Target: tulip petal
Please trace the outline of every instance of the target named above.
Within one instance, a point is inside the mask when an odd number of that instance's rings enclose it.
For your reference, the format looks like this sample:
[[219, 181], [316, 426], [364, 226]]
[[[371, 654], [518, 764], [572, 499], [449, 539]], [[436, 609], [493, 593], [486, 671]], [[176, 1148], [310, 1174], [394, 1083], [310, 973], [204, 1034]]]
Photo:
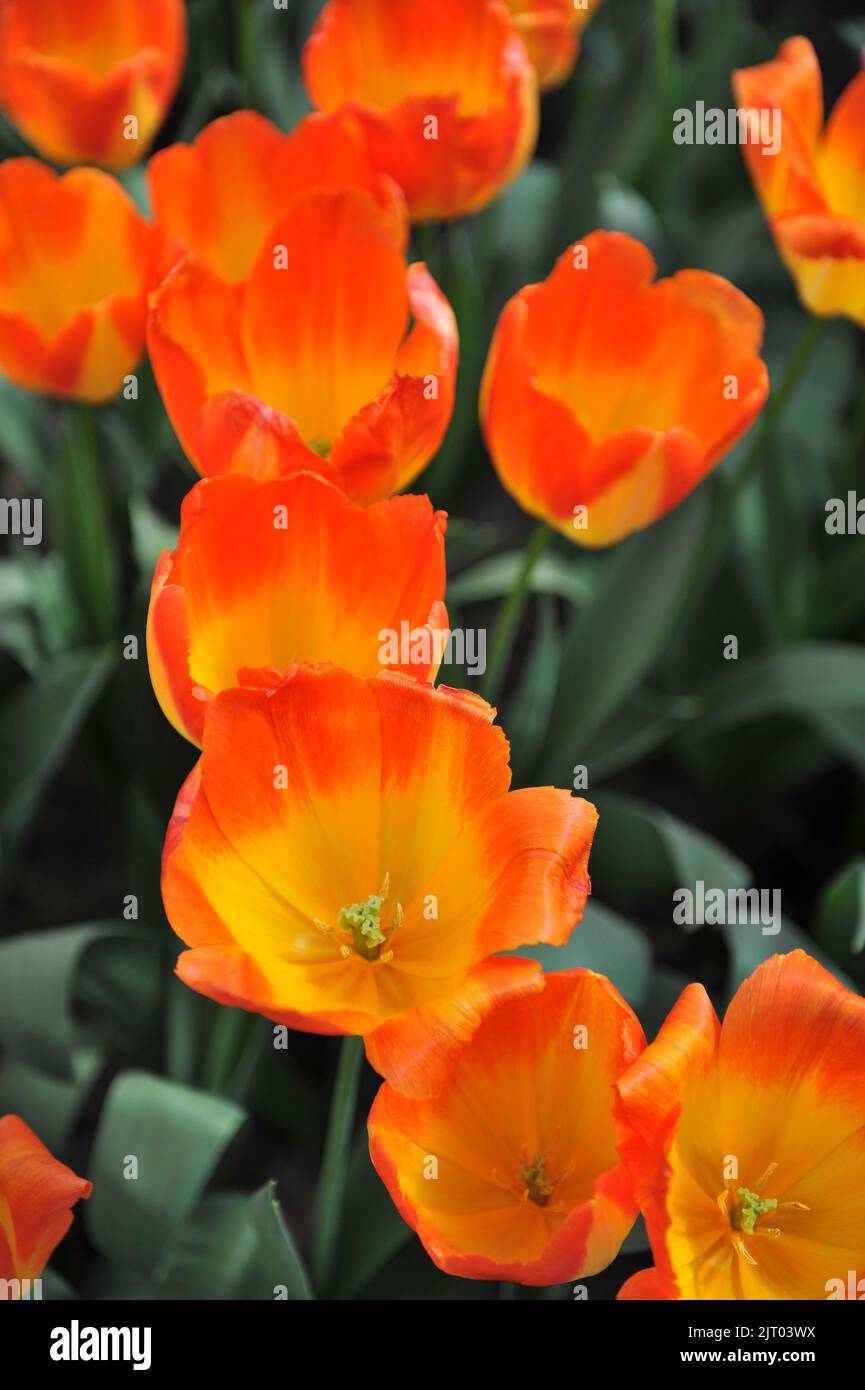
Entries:
[[[529, 1284], [555, 1283], [596, 1272], [614, 1258], [637, 1212], [630, 1180], [616, 1159], [616, 1127], [610, 1097], [611, 1083], [645, 1043], [633, 1012], [604, 978], [582, 969], [543, 976], [527, 996], [501, 999], [457, 1057], [435, 1095], [425, 1098], [401, 1095], [389, 1084], [381, 1088], [368, 1119], [372, 1160], [405, 1220], [415, 1229], [434, 1262], [447, 1272], [465, 1277], [507, 1279]], [[528, 1200], [522, 1172], [540, 1154], [551, 1191], [547, 1204]], [[590, 1045], [581, 1048], [575, 1035], [584, 1031]], [[435, 1182], [427, 1171], [430, 1158], [436, 1161]], [[367, 1040], [368, 1051], [376, 1045], [377, 1033]]]
[[[383, 666], [383, 634], [394, 634], [394, 667], [425, 681], [434, 678], [438, 665], [434, 637], [446, 634], [444, 547], [445, 514], [434, 513], [427, 498], [404, 496], [363, 509], [351, 505], [337, 488], [315, 474], [304, 473], [277, 482], [259, 483], [238, 475], [201, 482], [184, 500], [180, 541], [172, 557], [165, 555], [155, 574], [148, 628], [148, 654], [157, 695], [169, 719], [194, 742], [201, 742], [205, 708], [203, 696], [237, 685], [241, 668], [267, 668], [283, 673], [297, 663], [329, 660], [362, 677], [373, 677]], [[414, 636], [425, 631], [431, 636], [421, 660], [412, 660], [411, 643], [402, 640], [404, 627]], [[360, 593], [357, 582], [359, 559], [368, 578]]]
[[325, 455], [345, 423], [386, 386], [409, 319], [404, 263], [377, 205], [368, 194], [355, 190], [299, 195], [289, 215], [274, 226], [251, 271], [243, 300], [242, 336], [255, 394], [296, 421], [304, 438]]
[[55, 1159], [23, 1120], [11, 1114], [0, 1119], [0, 1280], [37, 1279], [72, 1223], [72, 1207], [79, 1200], [89, 1197], [93, 1184], [78, 1177], [67, 1167]]

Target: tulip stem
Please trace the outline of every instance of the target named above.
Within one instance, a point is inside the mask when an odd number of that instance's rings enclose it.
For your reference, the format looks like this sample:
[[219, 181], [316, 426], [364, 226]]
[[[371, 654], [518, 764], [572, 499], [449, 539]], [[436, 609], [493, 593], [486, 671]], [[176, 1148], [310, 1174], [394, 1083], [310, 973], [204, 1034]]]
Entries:
[[345, 1188], [349, 1157], [349, 1151], [354, 1125], [362, 1063], [364, 1052], [362, 1039], [358, 1037], [345, 1037], [342, 1042], [331, 1105], [321, 1171], [314, 1209], [311, 1249], [311, 1264], [314, 1283], [319, 1294], [326, 1292], [332, 1280]]
[[735, 497], [751, 474], [760, 455], [774, 432], [808, 365], [827, 328], [828, 320], [814, 317], [802, 336], [783, 376], [778, 392], [771, 397], [744, 461], [729, 485], [728, 501]]
[[658, 126], [655, 170], [658, 208], [662, 210], [668, 191], [673, 145], [673, 116], [679, 83], [678, 70], [678, 0], [653, 0], [655, 49], [656, 95], [658, 118]]
[[238, 87], [239, 105], [245, 107], [251, 105], [252, 41], [252, 12], [248, 0], [234, 0], [233, 12], [234, 22], [234, 64]]
[[522, 563], [514, 587], [501, 606], [494, 625], [489, 660], [481, 689], [484, 699], [495, 701], [513, 645], [517, 629], [526, 601], [529, 582], [536, 563], [547, 547], [552, 537], [552, 528], [545, 522], [540, 522], [532, 533], [523, 553]]

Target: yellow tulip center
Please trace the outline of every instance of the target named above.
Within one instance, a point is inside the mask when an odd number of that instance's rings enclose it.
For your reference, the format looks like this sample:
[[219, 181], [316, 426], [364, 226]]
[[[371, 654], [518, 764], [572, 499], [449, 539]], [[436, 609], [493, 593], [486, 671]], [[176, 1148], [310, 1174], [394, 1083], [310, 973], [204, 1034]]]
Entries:
[[[382, 914], [389, 897], [389, 875], [386, 875], [380, 894], [369, 896], [365, 902], [352, 904], [349, 908], [340, 908], [337, 918], [337, 927], [333, 928], [319, 919], [314, 919], [315, 928], [333, 941], [344, 960], [356, 955], [371, 963], [386, 964], [393, 958], [393, 951], [388, 944], [402, 923], [403, 911], [400, 903], [396, 903], [392, 919], [388, 925], [383, 924]], [[387, 944], [389, 948], [383, 952], [381, 948]]]

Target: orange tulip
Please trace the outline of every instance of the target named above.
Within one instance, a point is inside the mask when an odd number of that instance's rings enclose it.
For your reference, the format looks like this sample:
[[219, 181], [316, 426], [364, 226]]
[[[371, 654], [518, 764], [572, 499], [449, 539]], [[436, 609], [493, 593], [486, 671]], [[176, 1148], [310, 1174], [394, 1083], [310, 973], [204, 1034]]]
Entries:
[[214, 273], [235, 284], [247, 277], [268, 232], [298, 193], [317, 187], [336, 191], [347, 186], [368, 188], [393, 223], [395, 243], [402, 249], [407, 241], [407, 216], [403, 197], [395, 182], [373, 171], [358, 120], [348, 111], [305, 117], [290, 134], [283, 134], [266, 118], [253, 111], [239, 111], [208, 124], [190, 145], [176, 144], [155, 154], [147, 166], [150, 198], [156, 223], [184, 250], [195, 252]]
[[403, 496], [362, 509], [350, 503], [336, 487], [312, 473], [262, 484], [241, 476], [204, 480], [184, 500], [179, 542], [173, 554], [162, 552], [153, 581], [147, 635], [151, 679], [164, 713], [180, 733], [200, 745], [206, 708], [213, 694], [244, 683], [245, 668], [269, 668], [276, 679], [297, 662], [330, 660], [360, 676], [371, 677], [383, 667], [379, 658], [383, 630], [411, 630], [420, 661], [396, 667], [422, 679], [434, 680], [442, 652], [426, 637], [447, 636], [444, 543], [446, 514], [434, 511], [426, 497]]
[[[749, 110], [749, 141], [742, 146], [746, 163], [780, 253], [796, 283], [801, 300], [810, 313], [820, 316], [844, 315], [865, 326], [865, 185], [862, 172], [865, 161], [865, 69], [845, 89], [824, 128], [822, 80], [818, 60], [809, 39], [791, 38], [782, 45], [776, 60], [734, 73], [733, 86], [738, 107]], [[776, 153], [768, 154], [760, 137], [761, 111], [781, 113], [780, 145]]]
[[632, 1299], [809, 1300], [838, 1296], [831, 1281], [847, 1281], [849, 1270], [865, 1271], [865, 1142], [865, 1000], [847, 990], [805, 953], [799, 951], [769, 959], [738, 989], [721, 1026], [701, 984], [687, 987], [654, 1041], [617, 1084], [625, 1136], [620, 1152], [633, 1173], [652, 1245], [656, 1266], [627, 1280], [618, 1297]]
[[0, 7], [0, 106], [24, 137], [46, 158], [58, 164], [95, 163], [119, 170], [137, 162], [147, 151], [175, 94], [185, 59], [186, 29], [184, 0], [146, 0], [146, 4], [122, 0], [75, 0], [74, 5], [55, 0], [4, 0]]
[[245, 282], [232, 287], [193, 255], [180, 262], [153, 296], [148, 336], [152, 364], [169, 416], [189, 457], [203, 475], [242, 471], [263, 480], [307, 468], [337, 480], [353, 500], [366, 503], [400, 490], [413, 480], [437, 450], [452, 413], [457, 354], [457, 330], [451, 308], [422, 264], [406, 265], [394, 219], [367, 190], [312, 190], [298, 195], [268, 233]]
[[549, 90], [563, 84], [570, 75], [578, 57], [581, 33], [601, 0], [506, 0], [516, 27], [526, 46], [543, 90]]
[[144, 347], [147, 293], [157, 277], [160, 241], [155, 229], [138, 213], [130, 198], [111, 176], [92, 169], [74, 170], [61, 177], [34, 159], [22, 158], [0, 163], [0, 369], [13, 383], [30, 389], [97, 403], [114, 396], [136, 365]]
[[396, 1087], [412, 1094], [434, 1094], [463, 1044], [500, 997], [538, 987], [536, 962], [493, 954], [530, 942], [563, 943], [583, 910], [590, 886], [586, 867], [597, 814], [587, 802], [550, 787], [509, 792], [508, 744], [489, 705], [472, 693], [438, 688], [404, 675], [387, 673], [367, 682], [331, 666], [300, 666], [270, 688], [229, 690], [214, 697], [205, 720], [202, 756], [179, 795], [167, 836], [163, 864], [163, 897], [169, 921], [190, 949], [180, 956], [176, 972], [188, 985], [223, 1004], [236, 1005], [301, 1031], [364, 1035], [369, 1062]]
[[[72, 1208], [79, 1199], [86, 1199], [92, 1191], [92, 1183], [78, 1177], [67, 1167], [55, 1159], [23, 1120], [11, 1114], [0, 1119], [0, 1281], [34, 1280], [40, 1277], [54, 1250], [66, 1234], [72, 1222]], [[13, 1289], [6, 1287], [6, 1297], [21, 1296], [20, 1288], [13, 1296]]]
[[303, 53], [305, 83], [313, 104], [325, 112], [348, 104], [362, 124], [374, 166], [393, 177], [404, 190], [413, 220], [452, 218], [483, 209], [523, 168], [535, 147], [538, 127], [537, 80], [526, 50], [500, 0], [328, 0]]
[[638, 1215], [631, 1180], [618, 1157], [612, 1085], [646, 1045], [637, 1017], [605, 977], [578, 968], [544, 976], [541, 990], [519, 999], [501, 1001], [482, 1022], [435, 1099], [411, 1099], [383, 1084], [369, 1115], [370, 1157], [404, 1219], [417, 1233], [431, 1258], [444, 1272], [469, 1278], [506, 1280], [531, 1285], [556, 1284], [597, 1273], [613, 1260]]
[[606, 546], [646, 526], [681, 502], [745, 433], [761, 409], [769, 392], [767, 370], [759, 356], [764, 322], [759, 309], [722, 277], [694, 269], [653, 284], [654, 262], [645, 246], [624, 234], [596, 232], [564, 253], [546, 282], [524, 288], [506, 304], [494, 334], [481, 392], [481, 417], [489, 449], [503, 485], [529, 513], [542, 518], [573, 541], [588, 546]]

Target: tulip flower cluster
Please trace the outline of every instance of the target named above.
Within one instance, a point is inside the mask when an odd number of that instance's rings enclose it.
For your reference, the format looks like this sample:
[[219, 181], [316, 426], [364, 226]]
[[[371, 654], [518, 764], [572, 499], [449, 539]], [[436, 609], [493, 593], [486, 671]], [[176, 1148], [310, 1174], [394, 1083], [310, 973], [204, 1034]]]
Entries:
[[[596, 811], [588, 802], [553, 786], [512, 790], [507, 740], [486, 700], [436, 684], [436, 662], [381, 669], [380, 631], [402, 626], [446, 634], [445, 515], [425, 496], [404, 494], [442, 444], [453, 409], [459, 350], [456, 316], [425, 264], [407, 260], [410, 220], [456, 218], [488, 205], [532, 156], [540, 91], [569, 75], [590, 8], [545, 0], [328, 0], [302, 57], [313, 112], [286, 135], [251, 110], [215, 119], [192, 143], [159, 150], [146, 169], [153, 221], [142, 218], [111, 174], [87, 167], [59, 175], [35, 158], [11, 159], [0, 170], [0, 368], [19, 386], [88, 402], [110, 399], [147, 346], [164, 405], [199, 480], [184, 500], [177, 546], [158, 560], [146, 633], [152, 685], [167, 719], [200, 751], [167, 826], [161, 883], [168, 920], [185, 945], [176, 972], [199, 994], [303, 1032], [359, 1036], [383, 1083], [368, 1119], [372, 1158], [395, 1203], [440, 1269], [467, 1277], [547, 1284], [588, 1276], [610, 1264], [642, 1209], [656, 1266], [628, 1282], [621, 1297], [821, 1298], [824, 1281], [865, 1253], [862, 1203], [865, 1005], [799, 952], [764, 963], [718, 1021], [701, 985], [690, 985], [649, 1047], [635, 1013], [606, 978], [584, 968], [545, 975], [519, 948], [566, 943], [586, 907]], [[694, 269], [657, 281], [650, 252], [632, 237], [599, 230], [567, 248], [545, 282], [523, 287], [504, 308], [490, 347], [479, 410], [497, 475], [523, 508], [581, 545], [609, 546], [678, 506], [755, 422], [768, 396], [761, 311], [725, 279]], [[9, 0], [0, 10], [0, 87], [6, 114], [48, 160], [122, 167], [148, 147], [176, 89], [184, 52], [181, 0], [140, 5]], [[817, 313], [865, 311], [847, 292], [865, 253], [865, 231], [849, 183], [865, 90], [859, 78], [822, 136], [814, 54], [795, 40], [775, 63], [736, 78], [746, 106], [777, 99], [786, 113], [782, 164], [750, 160], [758, 191], [805, 300]], [[0, 1121], [0, 1276], [38, 1273], [89, 1186], [53, 1160], [19, 1120]]]

